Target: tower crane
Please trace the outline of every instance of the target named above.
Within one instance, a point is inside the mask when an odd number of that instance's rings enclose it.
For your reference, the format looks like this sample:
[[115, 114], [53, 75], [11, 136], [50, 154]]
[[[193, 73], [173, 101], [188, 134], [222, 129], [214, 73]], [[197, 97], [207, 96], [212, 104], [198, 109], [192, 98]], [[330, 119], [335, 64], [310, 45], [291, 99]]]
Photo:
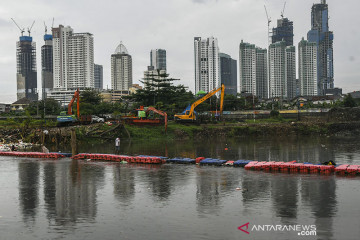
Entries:
[[29, 38], [30, 36], [31, 30], [35, 22], [35, 20], [34, 20], [30, 28], [27, 29], [29, 30], [27, 30], [29, 34]]
[[47, 27], [45, 21], [44, 22], [45, 32], [45, 36], [47, 33]]
[[12, 20], [19, 29], [21, 33], [21, 36], [23, 36], [23, 34], [25, 31], [25, 29], [24, 28], [20, 28], [20, 27], [15, 21], [13, 18], [11, 18]]
[[270, 46], [270, 32], [271, 34], [270, 29], [270, 24], [272, 21], [268, 14], [265, 4], [264, 6], [267, 18], [268, 24], [267, 23], [268, 27], [268, 42]]
[[285, 17], [284, 16], [284, 13], [286, 5], [286, 1], [285, 0], [283, 9], [281, 13], [281, 18]]

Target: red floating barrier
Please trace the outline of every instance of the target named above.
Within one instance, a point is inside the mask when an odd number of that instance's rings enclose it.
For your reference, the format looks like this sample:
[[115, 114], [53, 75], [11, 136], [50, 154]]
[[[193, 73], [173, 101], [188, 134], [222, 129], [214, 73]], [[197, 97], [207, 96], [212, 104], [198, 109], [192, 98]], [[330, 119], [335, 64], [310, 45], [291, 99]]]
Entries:
[[358, 171], [359, 166], [357, 165], [351, 165], [347, 167], [346, 172], [347, 173], [351, 175], [355, 175], [359, 172]]
[[195, 159], [196, 164], [199, 164], [200, 162], [200, 161], [205, 159], [205, 157], [199, 157]]

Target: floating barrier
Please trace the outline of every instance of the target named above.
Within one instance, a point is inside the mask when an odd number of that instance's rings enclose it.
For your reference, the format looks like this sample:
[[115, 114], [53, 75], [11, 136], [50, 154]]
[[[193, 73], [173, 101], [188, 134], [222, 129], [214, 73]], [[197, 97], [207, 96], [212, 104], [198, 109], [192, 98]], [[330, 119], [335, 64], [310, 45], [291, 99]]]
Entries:
[[[201, 165], [224, 166], [244, 167], [247, 170], [270, 172], [298, 173], [323, 174], [331, 174], [334, 172], [339, 175], [360, 175], [360, 165], [354, 165], [344, 164], [335, 166], [331, 165], [314, 164], [306, 162], [304, 163], [296, 163], [296, 161], [286, 162], [278, 162], [272, 161], [268, 162], [262, 161], [261, 162], [257, 161], [241, 160], [231, 161], [200, 157], [195, 159], [187, 158], [168, 158], [160, 156], [152, 156], [144, 155], [134, 156], [93, 153], [81, 153], [71, 157], [76, 160], [83, 160], [87, 159], [103, 161], [148, 164], [162, 164], [166, 163], [187, 164], [193, 164], [197, 163]], [[32, 158], [57, 159], [59, 158], [70, 157], [71, 153], [66, 153], [52, 152], [48, 153], [34, 152], [19, 152], [15, 151], [11, 152], [0, 152], [0, 156], [8, 156]]]
[[166, 162], [169, 163], [187, 164], [195, 164], [196, 162], [196, 160], [195, 159], [187, 158], [174, 158], [170, 159], [167, 159]]
[[238, 161], [234, 161], [233, 166], [236, 167], [246, 167], [244, 166], [248, 164], [253, 161], [245, 160], [236, 160]]
[[220, 166], [226, 163], [228, 161], [224, 160], [214, 159], [208, 158], [206, 158], [200, 161], [200, 165], [209, 165]]
[[18, 152], [14, 151], [12, 152], [0, 152], [0, 156], [11, 156], [18, 157], [35, 158], [40, 158], [55, 159], [62, 158], [66, 157], [62, 154], [60, 153], [51, 153], [33, 152]]
[[133, 163], [152, 164], [162, 164], [166, 162], [165, 158], [156, 157], [152, 156], [130, 156], [124, 155], [104, 154], [97, 154], [85, 153], [81, 153], [72, 157], [73, 159], [78, 160], [90, 159], [93, 160], [105, 161], [120, 162], [125, 161], [129, 163]]

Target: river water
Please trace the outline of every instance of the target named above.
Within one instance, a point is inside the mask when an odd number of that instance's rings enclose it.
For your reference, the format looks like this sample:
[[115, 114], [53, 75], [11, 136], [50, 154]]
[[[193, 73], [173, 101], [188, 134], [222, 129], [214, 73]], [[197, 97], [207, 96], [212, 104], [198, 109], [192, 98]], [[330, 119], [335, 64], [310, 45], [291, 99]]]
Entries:
[[[68, 158], [59, 160], [43, 160], [7, 157], [0, 157], [0, 239], [160, 239], [346, 239], [360, 239], [360, 177], [344, 177], [333, 175], [270, 173], [248, 171], [242, 168], [167, 164], [161, 165], [139, 165], [86, 161], [75, 161]], [[200, 156], [234, 160], [240, 159], [270, 161], [292, 161], [316, 163], [331, 160], [340, 163], [360, 164], [360, 138], [321, 137], [281, 138], [272, 137], [268, 138], [234, 139], [225, 141], [220, 139], [210, 139], [206, 141], [133, 141], [121, 140], [121, 154], [144, 154], [174, 157], [196, 157]], [[81, 144], [80, 152], [98, 152], [109, 153], [114, 151], [113, 142], [106, 144]], [[298, 234], [316, 234], [316, 236], [302, 236]]]

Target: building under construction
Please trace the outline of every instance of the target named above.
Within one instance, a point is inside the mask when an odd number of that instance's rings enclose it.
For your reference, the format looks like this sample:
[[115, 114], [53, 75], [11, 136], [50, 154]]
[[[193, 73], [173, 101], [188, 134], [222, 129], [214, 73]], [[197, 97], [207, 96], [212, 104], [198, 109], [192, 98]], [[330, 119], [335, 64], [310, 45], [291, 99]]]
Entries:
[[32, 41], [32, 37], [28, 36], [21, 36], [19, 41], [17, 43], [17, 101], [25, 97], [31, 100], [38, 100], [37, 85], [36, 47], [36, 43]]
[[44, 37], [45, 44], [41, 47], [42, 71], [42, 99], [48, 98], [46, 97], [49, 92], [53, 87], [53, 39], [51, 34], [45, 34]]
[[327, 91], [334, 88], [334, 77], [333, 54], [333, 43], [334, 35], [332, 31], [329, 31], [329, 17], [328, 6], [325, 0], [321, 0], [321, 4], [315, 4], [312, 6], [311, 23], [311, 29], [308, 33], [308, 41], [317, 43], [317, 63], [318, 95], [326, 95]]

